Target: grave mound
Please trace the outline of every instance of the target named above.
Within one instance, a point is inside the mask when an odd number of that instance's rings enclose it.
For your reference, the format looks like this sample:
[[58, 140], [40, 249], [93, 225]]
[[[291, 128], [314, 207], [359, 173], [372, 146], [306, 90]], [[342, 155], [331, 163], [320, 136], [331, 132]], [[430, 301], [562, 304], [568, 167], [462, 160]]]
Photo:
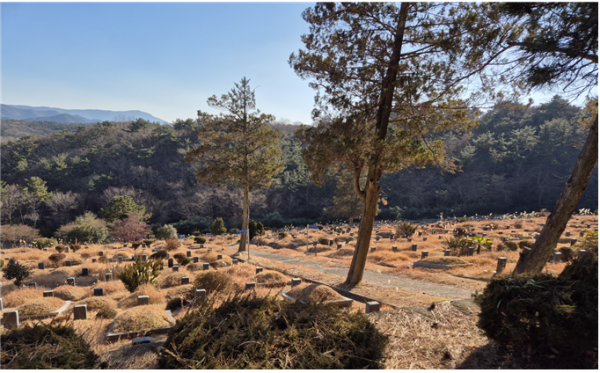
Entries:
[[77, 303], [78, 305], [85, 304], [87, 305], [87, 311], [95, 311], [105, 309], [112, 309], [117, 307], [117, 302], [113, 299], [101, 297], [90, 297], [82, 300]]
[[243, 263], [227, 268], [225, 273], [231, 276], [235, 276], [245, 278], [253, 278], [255, 273], [255, 266], [246, 263]]
[[352, 248], [341, 248], [328, 255], [328, 257], [345, 256], [351, 256], [353, 255], [355, 250]]
[[19, 307], [18, 308], [19, 314], [23, 316], [27, 316], [38, 315], [46, 313], [55, 311], [64, 305], [66, 303], [62, 300], [57, 298], [47, 297], [31, 301]]
[[221, 272], [210, 270], [212, 271], [206, 271], [196, 276], [194, 281], [194, 285], [196, 289], [205, 289], [208, 294], [215, 292], [225, 292], [229, 291], [236, 290], [237, 286], [230, 277]]
[[452, 257], [448, 256], [448, 257], [439, 256], [437, 257], [433, 257], [425, 258], [421, 260], [422, 262], [438, 264], [450, 265], [467, 264], [469, 263], [457, 257]]
[[54, 289], [54, 297], [64, 300], [69, 300], [73, 301], [82, 299], [86, 297], [89, 291], [89, 290], [85, 288], [68, 285], [64, 285]]
[[118, 306], [123, 309], [128, 308], [134, 307], [138, 305], [138, 296], [149, 296], [149, 304], [155, 304], [163, 302], [165, 299], [161, 292], [155, 287], [151, 285], [147, 284], [143, 284], [138, 287], [132, 294], [119, 301]]
[[325, 302], [338, 301], [345, 300], [345, 298], [327, 286], [314, 284], [308, 285], [302, 285], [298, 286], [287, 292], [287, 296], [288, 295], [296, 299], [301, 300], [308, 302]]
[[[27, 287], [25, 288], [19, 288], [3, 296], [3, 302], [4, 307], [9, 308], [15, 308], [29, 302], [33, 299], [43, 298], [43, 288], [31, 288]], [[5, 287], [2, 287], [2, 293], [6, 293]]]
[[287, 277], [279, 272], [270, 270], [266, 270], [256, 275], [256, 283], [263, 283], [267, 286], [271, 287], [284, 286], [286, 285], [288, 280]]
[[144, 331], [162, 328], [171, 325], [169, 315], [162, 309], [159, 306], [136, 306], [125, 311], [120, 315], [116, 319], [113, 326], [113, 333], [123, 333]]

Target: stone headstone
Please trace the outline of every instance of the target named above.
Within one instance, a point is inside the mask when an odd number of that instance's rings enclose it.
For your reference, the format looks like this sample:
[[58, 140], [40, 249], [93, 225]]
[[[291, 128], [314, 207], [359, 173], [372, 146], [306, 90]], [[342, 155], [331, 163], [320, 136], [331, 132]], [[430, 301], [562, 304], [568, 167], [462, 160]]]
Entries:
[[3, 308], [3, 301], [1, 297], [0, 300], [0, 311], [1, 311], [5, 310]]
[[65, 266], [70, 266], [68, 267], [72, 266], [72, 261], [70, 260], [66, 260], [65, 262]]
[[146, 262], [147, 260], [147, 256], [146, 254], [142, 254], [142, 262]]
[[444, 249], [444, 256], [450, 256], [451, 251], [450, 249], [446, 249], [445, 251]]
[[497, 264], [496, 275], [500, 275], [502, 273], [506, 266], [507, 261], [507, 257], [499, 257], [498, 260]]
[[96, 258], [92, 258], [92, 263], [96, 263], [97, 261], [97, 259]]
[[256, 267], [256, 274], [263, 272], [263, 267]]
[[173, 272], [178, 272], [179, 270], [179, 265], [177, 264], [175, 264], [171, 267]]
[[123, 257], [120, 256], [117, 258], [118, 264], [122, 264], [123, 260]]
[[144, 336], [146, 337], [142, 337], [134, 338], [132, 341], [132, 345], [137, 345], [149, 343], [151, 342], [151, 337], [149, 336]]
[[570, 237], [571, 233], [572, 232], [565, 232], [565, 236], [568, 237]]
[[18, 310], [14, 310], [16, 311], [5, 311], [2, 318], [2, 324], [7, 328], [18, 328], [20, 324]]
[[137, 297], [137, 305], [149, 305], [149, 296], [145, 295], [141, 295]]
[[301, 284], [302, 280], [300, 278], [296, 278], [291, 280], [291, 286], [292, 288]]
[[417, 244], [412, 244], [411, 249], [413, 251], [417, 251]]
[[475, 249], [475, 247], [468, 247], [467, 250], [467, 256], [473, 256]]
[[210, 264], [208, 263], [203, 263], [203, 270], [209, 270], [210, 266]]
[[422, 251], [421, 254], [421, 259], [423, 259], [427, 257], [428, 257], [428, 251]]
[[238, 263], [238, 259], [234, 259], [236, 258], [232, 259], [232, 263], [233, 265], [237, 265]]
[[74, 320], [86, 320], [87, 318], [87, 305], [77, 305], [73, 307], [74, 314], [73, 312], [74, 318]]
[[578, 239], [575, 238], [571, 239], [571, 243], [570, 246], [574, 246], [577, 242], [577, 240]]
[[103, 288], [94, 288], [94, 296], [103, 296]]
[[67, 278], [67, 284], [71, 286], [75, 286], [75, 278], [71, 277], [72, 278]]
[[586, 252], [587, 251], [582, 249], [578, 251], [577, 255], [577, 259], [580, 259]]
[[410, 238], [411, 237], [407, 238], [407, 242], [411, 242], [413, 240]]
[[41, 270], [45, 269], [45, 264], [44, 262], [40, 262], [39, 264], [38, 262], [38, 269], [42, 269]]
[[418, 236], [421, 237], [422, 236], [422, 232], [420, 231], [418, 231]]
[[423, 241], [427, 241], [427, 237], [423, 237]]
[[111, 280], [112, 278], [112, 273], [105, 273], [105, 281], [107, 281], [107, 282]]
[[438, 239], [442, 239], [442, 235], [440, 235], [439, 234]]
[[380, 311], [380, 307], [381, 307], [380, 303], [376, 301], [371, 301], [366, 303], [366, 308], [365, 313], [378, 312]]
[[555, 264], [561, 261], [562, 253], [560, 252], [554, 252], [553, 257], [553, 263], [555, 263]]
[[398, 247], [396, 246], [392, 246], [392, 251], [394, 252], [398, 252]]
[[247, 282], [245, 285], [245, 290], [247, 290], [254, 289], [256, 285], [254, 282]]
[[54, 295], [53, 290], [47, 290], [49, 291], [44, 291], [43, 293], [43, 297], [53, 297]]
[[376, 251], [376, 247], [371, 247], [370, 250], [372, 252]]
[[223, 259], [223, 255], [222, 254], [218, 254], [217, 256], [217, 260], [222, 260]]
[[172, 268], [174, 266], [173, 259], [174, 258], [169, 258], [168, 261], [168, 268]]
[[37, 283], [35, 282], [31, 282], [28, 284], [28, 288], [29, 287], [37, 288]]
[[82, 268], [82, 276], [88, 276], [89, 274], [89, 268]]
[[186, 257], [190, 258], [192, 256], [192, 252], [188, 250], [187, 252], [186, 250]]
[[199, 258], [200, 257], [196, 256], [192, 258], [192, 262], [194, 263], [198, 263], [199, 262]]
[[190, 278], [188, 277], [181, 277], [181, 285], [185, 285], [190, 283]]
[[99, 257], [103, 257], [104, 256], [104, 252], [102, 251], [101, 250], [98, 254]]

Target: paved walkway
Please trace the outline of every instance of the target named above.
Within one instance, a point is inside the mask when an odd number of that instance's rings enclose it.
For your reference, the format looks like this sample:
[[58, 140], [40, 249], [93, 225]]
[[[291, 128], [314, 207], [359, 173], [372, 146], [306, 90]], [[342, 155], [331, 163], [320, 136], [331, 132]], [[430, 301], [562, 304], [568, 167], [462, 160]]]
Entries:
[[[387, 288], [393, 289], [397, 288], [414, 292], [419, 292], [437, 297], [446, 298], [454, 300], [459, 299], [470, 299], [472, 292], [468, 290], [416, 280], [408, 278], [402, 278], [383, 273], [366, 270], [364, 270], [363, 281]], [[260, 257], [293, 265], [301, 265], [316, 270], [339, 276], [345, 278], [348, 272], [348, 268], [344, 266], [340, 268], [324, 266], [318, 263], [308, 260], [302, 260], [301, 258], [272, 253], [251, 250], [250, 257]], [[246, 253], [241, 258], [246, 260]]]

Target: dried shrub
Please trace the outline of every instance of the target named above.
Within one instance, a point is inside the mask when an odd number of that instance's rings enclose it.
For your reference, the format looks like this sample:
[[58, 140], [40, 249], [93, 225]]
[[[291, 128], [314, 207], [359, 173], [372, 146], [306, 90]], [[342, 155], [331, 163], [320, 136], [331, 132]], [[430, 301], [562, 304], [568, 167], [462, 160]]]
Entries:
[[515, 220], [512, 225], [516, 228], [519, 229], [521, 229], [523, 226], [523, 221], [521, 220]]
[[178, 249], [181, 245], [179, 241], [175, 238], [170, 238], [172, 239], [166, 239], [165, 242], [165, 250], [171, 252], [169, 251], [174, 251]]
[[79, 244], [71, 244], [70, 247], [73, 252], [76, 252], [82, 248], [83, 247]]
[[178, 297], [172, 298], [174, 299], [169, 300], [166, 306], [166, 309], [169, 310], [173, 311], [181, 308], [184, 306], [186, 306], [190, 303], [184, 298]]
[[95, 318], [98, 319], [108, 319], [110, 320], [115, 318], [117, 314], [116, 310], [115, 310], [111, 308], [101, 308], [97, 313]]
[[55, 265], [55, 268], [58, 268], [60, 262], [64, 259], [65, 259], [66, 255], [61, 253], [56, 253], [51, 255], [50, 255], [48, 259]]
[[72, 324], [50, 325], [39, 323], [32, 326], [27, 325], [3, 335], [2, 338], [0, 363], [3, 369], [93, 369], [98, 356], [90, 349], [89, 344], [74, 330]]
[[282, 239], [288, 237], [288, 233], [286, 232], [279, 232], [278, 235], [279, 238]]
[[14, 246], [18, 243], [27, 242], [31, 242], [40, 237], [38, 230], [26, 225], [10, 225], [6, 224], [2, 226], [0, 233], [1, 242], [6, 243], [12, 243]]
[[162, 309], [156, 306], [139, 306], [128, 309], [118, 316], [113, 325], [113, 331], [116, 333], [123, 333], [153, 330], [171, 325], [170, 319], [167, 313]]
[[25, 316], [39, 315], [41, 314], [55, 311], [61, 307], [66, 303], [60, 299], [52, 297], [46, 297], [33, 300], [18, 307], [19, 313], [20, 315]]
[[295, 302], [280, 302], [273, 297], [258, 298], [250, 294], [244, 297], [237, 296], [229, 299], [216, 309], [211, 302], [205, 302], [198, 310], [187, 315], [170, 332], [164, 348], [160, 353], [159, 368], [164, 369], [336, 369], [384, 368], [382, 363], [387, 338], [376, 329], [363, 314], [343, 312], [335, 308]]
[[56, 247], [55, 245], [55, 250], [59, 253], [61, 253], [65, 251], [66, 251], [67, 247], [68, 246], [62, 245], [57, 245]]
[[[18, 288], [10, 293], [2, 295], [3, 303], [4, 307], [9, 308], [15, 308], [24, 304], [34, 299], [43, 298], [43, 289], [39, 288], [31, 288], [27, 287], [25, 288]], [[6, 292], [2, 289], [4, 294]]]
[[68, 300], [73, 301], [82, 299], [86, 297], [88, 293], [88, 289], [80, 287], [68, 285], [64, 285], [54, 289], [54, 297], [64, 300]]
[[503, 244], [511, 251], [517, 251], [519, 247], [516, 242], [508, 241]]
[[194, 281], [194, 285], [196, 289], [205, 289], [207, 294], [231, 291], [236, 289], [235, 283], [225, 274], [221, 272], [210, 270], [212, 271], [206, 271], [196, 276]]
[[150, 255], [150, 259], [161, 260], [165, 259], [167, 258], [169, 254], [165, 251], [158, 251]]
[[167, 288], [179, 286], [181, 285], [181, 278], [184, 277], [188, 277], [188, 273], [184, 272], [175, 272], [166, 276], [162, 279], [160, 287], [163, 288]]
[[255, 272], [255, 266], [246, 263], [242, 263], [235, 266], [228, 267], [225, 271], [226, 274], [230, 276], [234, 276], [243, 278], [247, 278], [249, 279], [254, 278]]
[[287, 285], [288, 280], [287, 277], [279, 272], [270, 270], [266, 270], [256, 275], [256, 282], [260, 283], [264, 283], [268, 287], [279, 287]]
[[481, 308], [478, 325], [490, 339], [516, 349], [531, 348], [534, 355], [548, 355], [552, 350], [560, 351], [561, 358], [549, 361], [545, 357], [540, 360], [551, 368], [566, 368], [577, 369], [598, 367], [597, 353], [598, 341], [598, 261], [596, 255], [590, 254], [578, 259], [567, 265], [561, 274], [556, 278], [548, 274], [539, 274], [534, 276], [504, 277], [492, 280], [481, 294], [476, 294], [474, 298]]
[[562, 247], [557, 250], [561, 253], [561, 261], [564, 262], [570, 262], [574, 257], [574, 252], [571, 248], [567, 247]]
[[322, 245], [329, 245], [329, 239], [322, 236], [320, 236], [319, 238], [318, 236], [317, 242]]

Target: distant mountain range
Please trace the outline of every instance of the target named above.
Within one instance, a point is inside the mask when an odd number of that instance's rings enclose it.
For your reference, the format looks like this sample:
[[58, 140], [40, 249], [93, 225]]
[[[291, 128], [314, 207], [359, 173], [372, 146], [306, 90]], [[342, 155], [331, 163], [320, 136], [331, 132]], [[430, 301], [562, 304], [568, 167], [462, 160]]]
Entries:
[[124, 121], [133, 120], [140, 118], [153, 122], [157, 122], [165, 125], [167, 122], [148, 113], [136, 110], [124, 111], [117, 111], [90, 109], [86, 110], [78, 109], [73, 110], [49, 107], [34, 107], [22, 105], [10, 105], [0, 104], [0, 119], [14, 119], [26, 121], [46, 121], [62, 123], [93, 123], [105, 121]]

